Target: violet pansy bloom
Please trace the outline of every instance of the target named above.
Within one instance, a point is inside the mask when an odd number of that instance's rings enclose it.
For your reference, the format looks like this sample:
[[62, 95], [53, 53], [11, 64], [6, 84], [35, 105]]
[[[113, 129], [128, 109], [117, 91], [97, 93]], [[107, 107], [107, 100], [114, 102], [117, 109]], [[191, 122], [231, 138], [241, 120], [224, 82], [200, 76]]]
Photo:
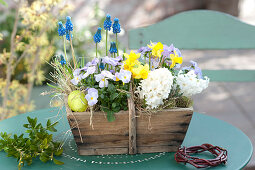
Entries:
[[191, 71], [189, 70], [194, 70], [195, 74], [197, 75], [199, 79], [203, 79], [202, 72], [200, 68], [199, 68], [197, 63], [196, 62], [191, 60], [190, 63], [193, 65], [189, 67], [183, 67], [182, 70], [186, 70]]
[[169, 59], [170, 54], [173, 54], [174, 52], [174, 47], [172, 43], [169, 47], [167, 45], [163, 45], [163, 52], [161, 53], [163, 56], [167, 58], [168, 57]]
[[118, 60], [115, 59], [117, 58], [113, 58], [111, 57], [105, 56], [102, 60], [103, 63], [108, 64], [114, 66], [116, 66], [118, 64]]
[[137, 52], [142, 54], [143, 55], [147, 52], [152, 51], [150, 50], [152, 49], [147, 46], [143, 47], [140, 48], [140, 50], [139, 48]]
[[89, 88], [88, 91], [88, 95], [87, 93], [85, 97], [87, 101], [89, 106], [92, 106], [96, 104], [98, 100], [97, 101], [98, 97], [98, 90], [97, 90], [94, 88]]

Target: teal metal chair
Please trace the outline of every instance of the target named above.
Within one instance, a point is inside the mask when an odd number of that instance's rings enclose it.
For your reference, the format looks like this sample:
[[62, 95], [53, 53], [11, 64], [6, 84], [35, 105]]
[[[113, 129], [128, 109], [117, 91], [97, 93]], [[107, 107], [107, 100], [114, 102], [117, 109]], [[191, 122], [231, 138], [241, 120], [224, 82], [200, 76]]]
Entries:
[[[151, 41], [155, 42], [159, 41], [165, 44], [169, 44], [174, 43], [175, 46], [181, 49], [214, 50], [241, 49], [255, 49], [255, 26], [244, 23], [237, 18], [225, 13], [208, 10], [194, 10], [177, 14], [162, 21], [149, 26], [131, 30], [128, 32], [129, 38], [129, 49], [137, 49], [147, 44]], [[210, 77], [211, 81], [224, 82], [255, 82], [255, 70], [204, 70], [203, 73], [209, 77]]]

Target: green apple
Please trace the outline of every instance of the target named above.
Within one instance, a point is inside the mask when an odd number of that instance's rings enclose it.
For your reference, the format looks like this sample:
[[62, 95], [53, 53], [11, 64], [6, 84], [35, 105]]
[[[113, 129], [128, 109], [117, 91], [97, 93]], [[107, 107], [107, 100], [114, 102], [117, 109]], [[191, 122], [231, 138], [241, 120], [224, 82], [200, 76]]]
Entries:
[[86, 110], [88, 106], [87, 100], [85, 98], [85, 94], [82, 92], [78, 90], [74, 90], [76, 91], [73, 91], [69, 94], [68, 99], [68, 104], [71, 110], [75, 112], [81, 112], [86, 111]]

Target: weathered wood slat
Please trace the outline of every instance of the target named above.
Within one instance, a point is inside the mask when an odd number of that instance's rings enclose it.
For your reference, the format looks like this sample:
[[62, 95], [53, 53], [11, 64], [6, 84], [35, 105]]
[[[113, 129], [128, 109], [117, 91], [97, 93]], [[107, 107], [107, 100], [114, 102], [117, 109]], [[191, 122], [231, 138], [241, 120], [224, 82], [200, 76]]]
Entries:
[[137, 153], [136, 142], [136, 131], [137, 127], [135, 126], [137, 126], [136, 121], [136, 113], [135, 109], [134, 100], [133, 100], [134, 98], [132, 90], [132, 83], [130, 83], [130, 90], [131, 94], [129, 98], [128, 97], [129, 114], [129, 154], [135, 154]]
[[87, 148], [80, 147], [79, 149], [78, 147], [78, 151], [79, 155], [99, 155], [114, 154], [124, 154], [128, 153], [128, 148], [99, 148], [95, 149]]

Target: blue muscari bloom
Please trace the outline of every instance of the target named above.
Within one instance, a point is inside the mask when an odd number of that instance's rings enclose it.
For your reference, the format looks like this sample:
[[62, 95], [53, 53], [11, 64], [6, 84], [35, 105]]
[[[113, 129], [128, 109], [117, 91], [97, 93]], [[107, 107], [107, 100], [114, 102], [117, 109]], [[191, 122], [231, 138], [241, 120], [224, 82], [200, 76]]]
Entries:
[[62, 36], [66, 34], [66, 30], [63, 25], [61, 21], [58, 22], [59, 27], [58, 28], [58, 32], [59, 36]]
[[66, 19], [66, 24], [65, 24], [67, 32], [68, 31], [73, 31], [73, 25], [71, 21], [71, 17], [69, 16], [67, 16]]
[[110, 31], [111, 30], [112, 20], [111, 22], [111, 17], [108, 13], [104, 22], [104, 29]]
[[95, 43], [99, 43], [101, 40], [102, 39], [101, 34], [101, 27], [98, 27], [96, 34], [94, 36], [94, 41]]
[[111, 42], [110, 48], [109, 52], [112, 54], [113, 53], [117, 53], [116, 43], [115, 42]]
[[121, 27], [119, 23], [119, 19], [117, 18], [115, 18], [114, 21], [113, 26], [112, 24], [113, 32], [113, 33], [117, 34], [115, 33], [120, 33], [121, 31]]
[[62, 54], [60, 57], [61, 61], [60, 59], [60, 63], [63, 67], [64, 64], [66, 64], [66, 60], [64, 58]]
[[66, 38], [69, 42], [70, 40], [70, 34], [72, 39], [73, 37], [74, 36], [70, 33], [72, 32], [66, 31]]
[[101, 70], [104, 70], [105, 67], [102, 61], [102, 59], [101, 59], [99, 67]]

